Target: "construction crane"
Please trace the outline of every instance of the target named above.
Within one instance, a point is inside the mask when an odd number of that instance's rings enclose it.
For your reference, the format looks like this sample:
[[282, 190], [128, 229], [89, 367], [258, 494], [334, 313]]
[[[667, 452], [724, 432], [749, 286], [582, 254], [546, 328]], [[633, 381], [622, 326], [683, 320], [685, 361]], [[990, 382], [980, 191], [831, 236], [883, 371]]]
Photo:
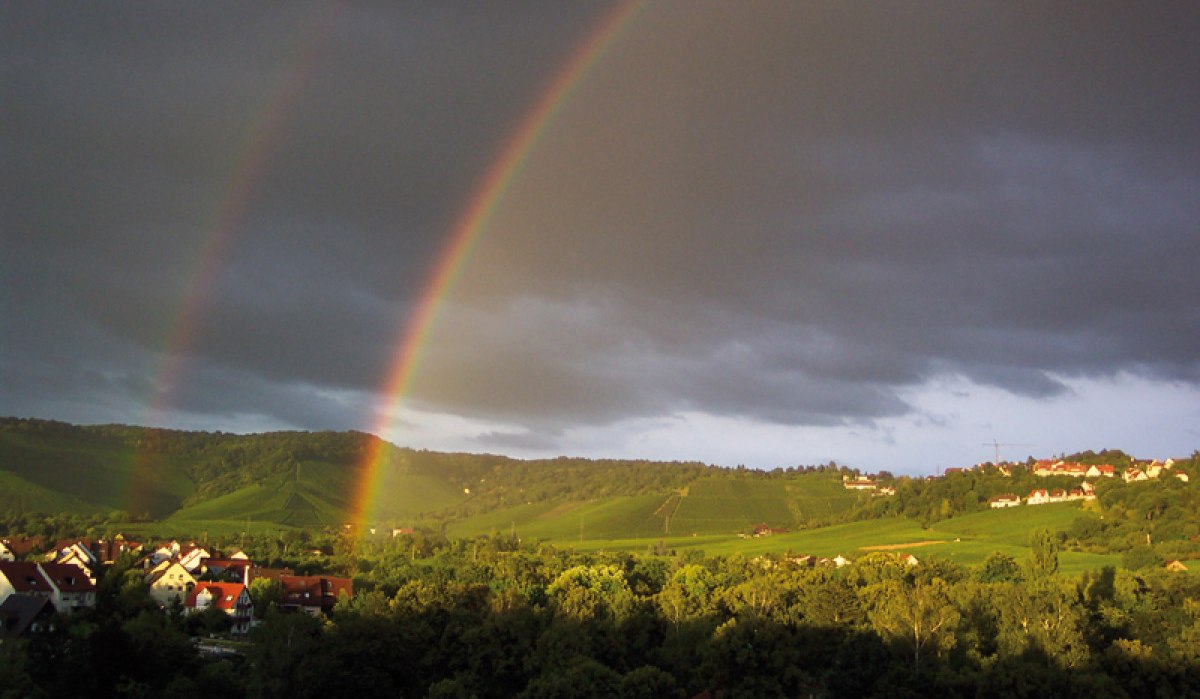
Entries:
[[1033, 444], [1025, 443], [999, 443], [995, 438], [990, 442], [986, 442], [981, 445], [986, 446], [994, 446], [994, 456], [993, 465], [999, 465], [1000, 462], [999, 457], [999, 451], [1000, 447], [1023, 446], [1034, 446]]

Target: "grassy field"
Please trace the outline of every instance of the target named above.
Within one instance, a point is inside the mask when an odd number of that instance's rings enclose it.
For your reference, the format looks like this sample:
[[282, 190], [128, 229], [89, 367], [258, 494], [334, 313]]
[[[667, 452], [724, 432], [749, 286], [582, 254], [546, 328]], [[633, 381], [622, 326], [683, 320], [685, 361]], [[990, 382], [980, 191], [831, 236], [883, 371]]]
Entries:
[[[896, 518], [863, 521], [755, 538], [724, 534], [641, 538], [586, 538], [581, 542], [575, 537], [549, 538], [551, 543], [583, 550], [594, 550], [643, 552], [660, 544], [675, 550], [698, 549], [709, 555], [730, 555], [736, 553], [748, 556], [789, 552], [830, 557], [841, 554], [854, 560], [879, 546], [898, 553], [910, 553], [918, 558], [934, 554], [967, 566], [979, 565], [993, 552], [1000, 551], [1024, 562], [1029, 556], [1028, 541], [1030, 531], [1040, 528], [1056, 531], [1064, 529], [1079, 516], [1092, 516], [1073, 503], [984, 511], [946, 520], [926, 529], [914, 521]], [[1120, 556], [1065, 551], [1059, 554], [1060, 571], [1072, 575], [1120, 562]]]

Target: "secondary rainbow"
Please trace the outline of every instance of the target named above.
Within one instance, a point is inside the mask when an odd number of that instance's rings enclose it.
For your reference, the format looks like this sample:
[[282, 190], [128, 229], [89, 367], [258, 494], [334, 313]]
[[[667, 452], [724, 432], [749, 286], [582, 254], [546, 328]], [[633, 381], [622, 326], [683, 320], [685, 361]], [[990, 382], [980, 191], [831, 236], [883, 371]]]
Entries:
[[[276, 150], [288, 116], [312, 75], [315, 62], [333, 19], [331, 6], [316, 12], [300, 25], [296, 36], [288, 43], [279, 80], [260, 102], [226, 175], [220, 182], [218, 193], [201, 222], [202, 242], [183, 284], [178, 308], [164, 329], [161, 354], [151, 385], [151, 393], [144, 405], [144, 415], [134, 423], [155, 427], [167, 422], [187, 373], [187, 361], [194, 344], [198, 327], [209, 304], [227, 250], [250, 209], [254, 196]], [[148, 481], [144, 470], [150, 467], [146, 452], [133, 455], [135, 459], [125, 501], [132, 512], [141, 508]]]
[[[449, 238], [396, 345], [397, 350], [380, 393], [381, 399], [375, 410], [376, 422], [371, 432], [377, 436], [386, 433], [409, 390], [412, 378], [420, 363], [422, 352], [444, 299], [452, 289], [473, 247], [505, 193], [545, 131], [594, 66], [637, 12], [642, 3], [638, 0], [626, 0], [610, 11], [582, 42], [544, 90], [485, 174], [466, 208], [449, 234]], [[383, 439], [371, 440], [361, 464], [359, 480], [352, 503], [354, 520], [360, 523], [369, 519], [375, 499], [379, 474], [386, 457], [386, 447]]]

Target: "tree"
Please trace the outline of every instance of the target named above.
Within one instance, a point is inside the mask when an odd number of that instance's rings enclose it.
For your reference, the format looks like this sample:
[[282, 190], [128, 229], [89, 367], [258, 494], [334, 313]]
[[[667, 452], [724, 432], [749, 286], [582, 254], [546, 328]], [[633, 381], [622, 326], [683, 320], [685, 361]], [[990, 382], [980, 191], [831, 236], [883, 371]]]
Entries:
[[977, 573], [977, 579], [981, 582], [988, 583], [1011, 582], [1020, 582], [1023, 578], [1021, 568], [1016, 559], [1010, 555], [997, 551], [988, 555], [984, 562], [982, 567]]
[[547, 589], [551, 602], [560, 614], [580, 621], [600, 617], [615, 619], [623, 618], [630, 609], [633, 597], [621, 569], [613, 565], [587, 566], [580, 565], [564, 571]]
[[1031, 579], [1036, 582], [1045, 580], [1058, 572], [1058, 564], [1057, 547], [1051, 533], [1045, 529], [1036, 529], [1031, 533], [1029, 541], [1030, 552], [1030, 567]]
[[947, 651], [955, 646], [956, 641], [954, 632], [960, 616], [947, 594], [947, 584], [938, 578], [930, 582], [912, 585], [893, 580], [882, 583], [885, 589], [883, 595], [875, 598], [882, 601], [868, 614], [872, 625], [886, 638], [890, 638], [911, 654], [914, 672], [919, 671], [922, 655]]

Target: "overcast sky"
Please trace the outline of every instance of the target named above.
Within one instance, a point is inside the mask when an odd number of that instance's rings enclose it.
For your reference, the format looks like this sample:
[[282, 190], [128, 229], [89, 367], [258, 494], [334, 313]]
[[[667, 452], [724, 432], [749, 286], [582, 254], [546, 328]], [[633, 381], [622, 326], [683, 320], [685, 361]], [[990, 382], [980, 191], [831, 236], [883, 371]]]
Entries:
[[[1142, 457], [1189, 456], [1200, 440], [1200, 4], [1184, 3], [868, 3], [656, 2], [636, 9], [536, 141], [445, 298], [408, 396], [382, 436], [407, 447], [544, 456], [638, 457], [768, 467], [827, 462], [918, 474], [992, 459], [996, 439], [1003, 459], [1118, 447]], [[615, 7], [601, 2], [435, 3], [5, 3], [0, 6], [0, 275], [0, 414], [91, 423], [117, 422], [228, 431], [377, 429], [380, 388], [424, 286], [483, 178], [559, 71]]]

